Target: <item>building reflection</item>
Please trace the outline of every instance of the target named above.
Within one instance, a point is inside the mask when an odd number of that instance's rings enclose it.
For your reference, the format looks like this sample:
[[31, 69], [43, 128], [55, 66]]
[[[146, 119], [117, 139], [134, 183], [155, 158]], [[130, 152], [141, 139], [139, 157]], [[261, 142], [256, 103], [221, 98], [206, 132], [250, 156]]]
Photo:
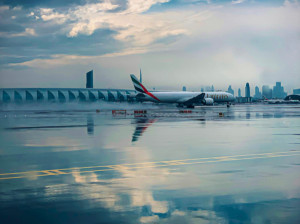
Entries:
[[87, 134], [90, 135], [94, 135], [94, 119], [93, 115], [89, 114], [87, 114], [87, 119], [86, 117], [87, 123]]

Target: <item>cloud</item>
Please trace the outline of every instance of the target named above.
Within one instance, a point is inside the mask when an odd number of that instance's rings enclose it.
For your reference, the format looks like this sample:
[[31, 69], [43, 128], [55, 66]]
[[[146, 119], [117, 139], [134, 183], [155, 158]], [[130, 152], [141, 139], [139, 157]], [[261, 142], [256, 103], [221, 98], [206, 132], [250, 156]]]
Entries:
[[5, 12], [3, 11], [9, 10], [9, 6], [3, 5], [5, 6], [0, 6], [0, 12]]
[[34, 29], [32, 28], [26, 28], [24, 32], [16, 34], [11, 35], [13, 36], [35, 36], [36, 34]]
[[233, 0], [232, 3], [233, 4], [239, 4], [245, 2], [245, 0]]
[[13, 37], [31, 36], [36, 36], [36, 33], [34, 29], [32, 28], [25, 28], [25, 31], [17, 33], [16, 33], [0, 32], [0, 36]]
[[[67, 36], [71, 37], [75, 37], [81, 34], [86, 35], [91, 35], [98, 29], [104, 29], [106, 28], [117, 31], [117, 34], [114, 36], [116, 40], [127, 42], [133, 42], [137, 45], [147, 45], [158, 39], [170, 36], [174, 36], [186, 33], [186, 31], [182, 28], [175, 28], [173, 23], [168, 29], [169, 24], [167, 20], [164, 20], [162, 15], [156, 14], [142, 14], [151, 8], [155, 4], [168, 2], [170, 0], [152, 0], [148, 1], [140, 0], [130, 0], [127, 5], [127, 9], [123, 11], [113, 13], [110, 11], [120, 7], [116, 4], [112, 4], [109, 0], [101, 3], [93, 3], [82, 6], [77, 6], [67, 11], [68, 12], [59, 13], [50, 8], [45, 9], [43, 8], [39, 10], [40, 17], [44, 21], [52, 21], [59, 24], [67, 22], [68, 27]], [[156, 23], [154, 18], [158, 21]]]
[[140, 222], [143, 223], [158, 223], [159, 221], [159, 217], [156, 215], [152, 215], [154, 216], [143, 216], [140, 218]]
[[[193, 1], [184, 2], [158, 1], [106, 1], [96, 2], [92, 1], [84, 4], [74, 4], [67, 7], [51, 7], [46, 3], [45, 7], [29, 8], [22, 6], [20, 10], [5, 9], [0, 25], [2, 31], [0, 39], [0, 45], [2, 49], [2, 69], [16, 69], [22, 65], [34, 70], [36, 74], [46, 74], [50, 67], [55, 67], [59, 73], [67, 74], [75, 68], [93, 67], [102, 73], [108, 73], [125, 84], [127, 80], [121, 74], [129, 72], [140, 66], [151, 75], [153, 82], [149, 85], [157, 85], [154, 80], [163, 77], [167, 74], [172, 75], [172, 79], [164, 79], [160, 82], [161, 88], [174, 87], [188, 79], [195, 85], [209, 85], [213, 84], [224, 89], [228, 83], [234, 87], [243, 82], [272, 84], [276, 81], [284, 79], [288, 85], [300, 85], [299, 80], [296, 78], [300, 71], [298, 60], [300, 56], [299, 41], [300, 23], [299, 3], [292, 1], [287, 1], [279, 5], [266, 5], [245, 1], [242, 7], [229, 1], [219, 4], [213, 2], [209, 5], [203, 4], [198, 4]], [[14, 83], [9, 76], [10, 72], [2, 73], [3, 83]], [[31, 69], [30, 75], [34, 74]], [[16, 16], [15, 20], [10, 18]], [[26, 73], [24, 69], [22, 75]]]
[[[64, 23], [67, 19], [65, 15], [55, 12], [53, 9], [49, 8], [43, 8], [39, 10], [41, 11], [40, 12], [41, 16], [40, 16], [43, 21], [48, 21], [53, 20], [57, 23], [60, 24]], [[34, 12], [31, 12], [30, 16], [35, 16]], [[38, 19], [39, 19], [39, 17], [35, 17]]]
[[109, 1], [107, 1], [100, 3], [93, 3], [82, 6], [78, 6], [60, 14], [53, 9], [45, 8], [39, 9], [40, 18], [44, 21], [50, 21], [61, 24], [66, 22], [68, 27], [67, 36], [72, 37], [76, 37], [81, 34], [86, 35], [91, 35], [98, 29], [106, 29], [116, 30], [117, 34], [114, 36], [116, 40], [127, 42], [133, 42], [137, 45], [148, 45], [157, 39], [184, 34], [186, 33], [185, 29], [173, 27], [176, 24], [171, 24], [159, 14], [142, 14], [151, 8], [155, 4], [168, 2], [170, 0], [153, 0], [149, 1], [137, 0], [130, 0], [127, 5], [128, 5], [127, 9], [123, 11], [114, 13], [109, 12], [119, 7], [119, 5], [113, 4]]
[[54, 7], [66, 7], [72, 5], [78, 5], [86, 3], [84, 2], [86, 1], [78, 0], [63, 0], [65, 1], [57, 0], [42, 0], [44, 1], [36, 0], [0, 0], [0, 5], [7, 5], [11, 7], [12, 8], [17, 8], [21, 7], [25, 9], [37, 7], [43, 7], [47, 6]]
[[146, 1], [142, 0], [129, 0], [128, 3], [128, 8], [125, 12], [125, 14], [130, 13], [142, 13], [147, 11], [154, 5], [160, 3], [165, 3], [171, 1], [169, 0], [150, 0]]

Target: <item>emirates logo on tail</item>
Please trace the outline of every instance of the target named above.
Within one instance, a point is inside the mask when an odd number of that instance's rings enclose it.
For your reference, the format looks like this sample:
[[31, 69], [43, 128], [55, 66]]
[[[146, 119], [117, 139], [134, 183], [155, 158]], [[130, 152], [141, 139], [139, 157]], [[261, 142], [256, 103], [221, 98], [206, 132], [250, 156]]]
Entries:
[[135, 90], [141, 93], [144, 93], [156, 100], [159, 101], [160, 101], [160, 100], [146, 89], [138, 80], [132, 73], [130, 76], [134, 86]]

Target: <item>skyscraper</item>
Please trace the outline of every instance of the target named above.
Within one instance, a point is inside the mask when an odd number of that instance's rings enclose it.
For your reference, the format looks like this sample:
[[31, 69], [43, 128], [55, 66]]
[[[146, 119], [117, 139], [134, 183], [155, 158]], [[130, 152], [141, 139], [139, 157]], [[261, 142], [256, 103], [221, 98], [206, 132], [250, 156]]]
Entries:
[[272, 98], [272, 89], [268, 88], [270, 87], [266, 85], [263, 85], [262, 88], [262, 96], [267, 98], [270, 99]]
[[182, 91], [186, 91], [186, 86], [183, 86]]
[[229, 85], [227, 92], [233, 95], [234, 95], [234, 91], [231, 87], [231, 85]]
[[259, 99], [263, 98], [262, 97], [260, 90], [259, 92], [259, 88], [257, 85], [255, 88], [255, 93], [254, 98]]
[[285, 98], [287, 94], [284, 91], [284, 87], [281, 86], [281, 82], [276, 82], [276, 86], [273, 87], [273, 98], [280, 99], [281, 99]]
[[241, 89], [239, 87], [238, 92], [238, 97], [241, 97]]
[[214, 86], [212, 84], [211, 91], [214, 92]]
[[250, 94], [250, 86], [248, 82], [247, 81], [245, 88], [245, 97], [249, 97], [247, 98], [251, 97]]
[[93, 70], [92, 70], [87, 73], [86, 74], [86, 88], [93, 88]]

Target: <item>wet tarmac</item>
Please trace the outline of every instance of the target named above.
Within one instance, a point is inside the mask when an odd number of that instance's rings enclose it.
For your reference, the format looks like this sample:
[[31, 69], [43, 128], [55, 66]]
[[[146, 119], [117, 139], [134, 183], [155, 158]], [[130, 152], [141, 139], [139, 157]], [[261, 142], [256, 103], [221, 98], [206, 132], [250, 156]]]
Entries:
[[300, 223], [300, 105], [237, 105], [227, 108], [223, 106], [209, 107], [199, 107], [190, 111], [170, 107], [146, 106], [147, 113], [134, 113], [134, 106], [126, 105], [126, 112], [117, 112], [113, 115], [108, 107], [97, 113], [95, 109], [77, 108], [57, 110], [25, 108], [16, 110], [4, 108], [0, 112], [0, 223]]

